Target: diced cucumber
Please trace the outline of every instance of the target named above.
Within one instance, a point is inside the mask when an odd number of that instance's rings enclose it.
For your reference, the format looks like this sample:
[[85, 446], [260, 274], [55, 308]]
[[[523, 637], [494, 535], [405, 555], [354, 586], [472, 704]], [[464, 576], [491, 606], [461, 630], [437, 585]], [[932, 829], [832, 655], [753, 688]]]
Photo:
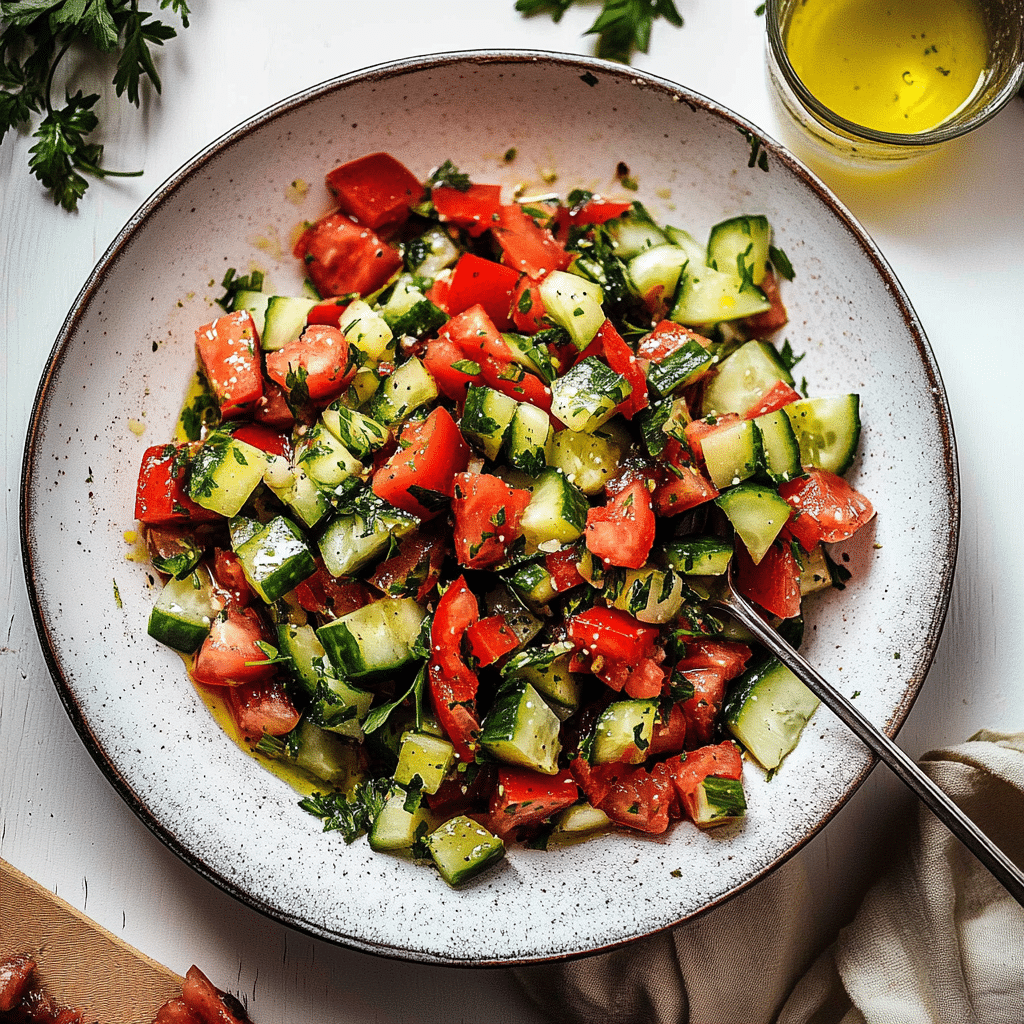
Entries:
[[268, 604], [273, 603], [316, 572], [316, 563], [299, 528], [284, 516], [278, 516], [257, 529], [249, 538], [236, 547], [235, 551], [246, 578], [253, 590]]
[[561, 750], [559, 739], [560, 721], [532, 684], [524, 680], [514, 680], [501, 690], [483, 724], [480, 739], [481, 746], [499, 761], [522, 766], [550, 775], [558, 774], [558, 756]]
[[406, 245], [406, 264], [415, 277], [421, 279], [428, 287], [441, 272], [455, 263], [461, 254], [447, 232], [442, 227], [432, 227], [418, 238]]
[[530, 336], [509, 332], [502, 335], [511, 352], [514, 361], [528, 371], [537, 375], [548, 384], [555, 379], [558, 372], [549, 350], [543, 342]]
[[774, 656], [762, 664], [747, 670], [731, 686], [723, 708], [723, 718], [727, 728], [762, 766], [770, 770], [776, 768], [797, 743], [800, 733], [820, 702], [791, 671]]
[[264, 331], [266, 309], [272, 296], [264, 292], [245, 289], [241, 289], [234, 293], [231, 306], [231, 311], [245, 310], [250, 313], [261, 339]]
[[431, 301], [424, 298], [401, 317], [394, 321], [392, 328], [395, 337], [400, 338], [404, 336], [415, 338], [423, 338], [436, 332], [448, 321], [448, 315]]
[[771, 228], [766, 217], [758, 215], [746, 215], [732, 218], [715, 225], [710, 231], [707, 252], [707, 264], [720, 271], [732, 274], [738, 281], [749, 277], [754, 285], [760, 285], [766, 273], [771, 235]]
[[623, 260], [630, 260], [642, 251], [666, 244], [668, 240], [664, 231], [657, 226], [642, 207], [635, 205], [632, 209], [607, 224], [607, 230], [614, 243], [616, 255]]
[[276, 351], [300, 337], [306, 326], [306, 320], [310, 310], [317, 304], [317, 300], [304, 297], [280, 296], [270, 296], [265, 307], [264, 326], [261, 335], [261, 346], [264, 351]]
[[295, 463], [312, 481], [318, 488], [328, 494], [341, 498], [351, 493], [362, 484], [363, 465], [350, 452], [321, 419], [317, 421], [295, 446]]
[[317, 672], [318, 682], [315, 695], [307, 711], [310, 719], [323, 729], [358, 742], [365, 740], [362, 724], [368, 714], [374, 698], [373, 693], [356, 687], [346, 680], [338, 677], [334, 672], [322, 670]]
[[770, 308], [770, 304], [762, 291], [750, 283], [739, 284], [732, 274], [724, 273], [709, 267], [698, 267], [688, 264], [681, 275], [673, 306], [668, 318], [675, 322], [694, 327], [706, 327], [717, 323], [746, 317], [765, 312]]
[[840, 475], [849, 469], [855, 458], [860, 434], [859, 395], [850, 394], [840, 396], [800, 399], [785, 407], [798, 442], [802, 464]]
[[332, 664], [342, 673], [351, 678], [360, 678], [398, 669], [414, 660], [411, 648], [419, 633], [426, 610], [412, 598], [383, 598], [322, 625], [317, 631], [317, 637], [323, 645]]
[[529, 562], [509, 572], [506, 578], [508, 584], [521, 601], [534, 611], [544, 615], [546, 607], [558, 594], [553, 577], [541, 562]]
[[505, 436], [504, 444], [506, 457], [511, 465], [531, 476], [537, 476], [546, 468], [555, 435], [548, 414], [542, 409], [527, 403], [516, 403], [514, 414]]
[[549, 465], [562, 471], [568, 481], [586, 495], [592, 496], [601, 492], [605, 484], [617, 471], [630, 446], [630, 440], [627, 434], [612, 423], [607, 423], [589, 432], [564, 429], [554, 434], [548, 458]]
[[387, 505], [370, 492], [360, 498], [362, 503], [357, 510], [342, 514], [328, 524], [317, 542], [327, 570], [336, 578], [353, 574], [387, 549], [392, 537], [399, 538], [415, 529], [419, 522], [417, 518]]
[[791, 509], [787, 502], [773, 489], [755, 484], [741, 484], [722, 493], [714, 501], [723, 510], [746, 547], [753, 561], [759, 563], [789, 518]]
[[604, 296], [600, 285], [564, 271], [555, 270], [550, 272], [540, 283], [539, 290], [546, 314], [554, 323], [568, 331], [575, 347], [581, 352], [590, 344], [606, 318], [602, 306]]
[[428, 794], [435, 794], [455, 761], [454, 747], [448, 740], [424, 733], [406, 732], [402, 737], [398, 764], [394, 773], [395, 782], [408, 789], [417, 777], [420, 781], [422, 791]]
[[794, 550], [800, 570], [799, 580], [801, 596], [805, 596], [831, 587], [835, 585], [833, 569], [822, 545], [818, 544], [812, 551], [806, 552], [798, 545], [794, 545]]
[[287, 667], [289, 675], [307, 699], [311, 699], [315, 696], [318, 684], [323, 675], [322, 667], [326, 658], [326, 652], [317, 637], [313, 626], [285, 622], [276, 624], [277, 646], [280, 654], [290, 660]]
[[753, 421], [760, 435], [761, 449], [761, 469], [775, 484], [791, 480], [800, 475], [802, 471], [800, 447], [788, 415], [783, 408], [757, 417]]
[[431, 817], [428, 806], [424, 803], [419, 803], [414, 811], [407, 810], [408, 797], [404, 790], [396, 789], [390, 796], [376, 817], [368, 834], [368, 845], [376, 852], [391, 852], [409, 849], [430, 831]]
[[439, 393], [435, 381], [418, 357], [412, 356], [398, 367], [391, 375], [385, 378], [369, 400], [367, 412], [378, 422], [387, 426], [392, 426], [409, 418], [412, 413], [437, 399]]
[[392, 329], [381, 315], [376, 312], [363, 299], [357, 299], [348, 305], [340, 320], [340, 327], [348, 343], [359, 352], [367, 363], [375, 365], [388, 353], [393, 337]]
[[590, 833], [611, 825], [611, 820], [603, 810], [593, 807], [587, 800], [569, 806], [556, 817], [553, 834], [567, 838], [577, 835]]
[[580, 701], [581, 685], [577, 676], [568, 669], [574, 647], [565, 641], [522, 650], [513, 655], [502, 669], [502, 676], [509, 679], [523, 679], [529, 682], [544, 698], [560, 720], [564, 720], [578, 709]]
[[432, 858], [442, 877], [449, 885], [454, 887], [465, 883], [504, 857], [505, 849], [503, 841], [481, 825], [464, 815], [459, 815], [446, 822], [427, 836], [425, 841]]
[[716, 356], [694, 339], [689, 339], [686, 343], [657, 362], [651, 361], [647, 370], [647, 381], [649, 386], [662, 396], [666, 396], [681, 388], [692, 384], [714, 366]]
[[519, 404], [513, 398], [487, 386], [468, 385], [460, 428], [464, 436], [479, 448], [488, 459], [494, 460], [500, 454], [506, 433], [515, 415]]
[[215, 613], [212, 603], [213, 597], [212, 581], [208, 570], [201, 566], [190, 575], [180, 580], [172, 578], [165, 584], [152, 609], [148, 624], [148, 634], [158, 641], [182, 653], [193, 653], [198, 650], [209, 633]]
[[666, 563], [678, 572], [687, 576], [717, 576], [726, 574], [733, 552], [733, 545], [729, 541], [713, 536], [701, 536], [672, 540], [663, 548], [663, 556]]
[[324, 425], [358, 461], [367, 462], [371, 459], [373, 453], [385, 445], [389, 439], [389, 433], [387, 429], [369, 416], [347, 407], [339, 401], [335, 401], [320, 414]]
[[189, 497], [198, 504], [229, 518], [237, 514], [261, 482], [267, 467], [267, 457], [261, 450], [227, 433], [216, 431], [208, 436], [193, 458], [188, 485]]
[[625, 570], [607, 596], [612, 599], [613, 606], [630, 614], [643, 623], [660, 624], [672, 621], [683, 604], [686, 588], [681, 575], [671, 569], [666, 570], [647, 568]]
[[239, 547], [261, 530], [263, 524], [257, 518], [240, 514], [229, 519], [228, 532], [232, 550], [236, 552]]
[[412, 275], [408, 273], [402, 273], [393, 286], [385, 301], [376, 310], [392, 330], [395, 322], [401, 319], [425, 299], [424, 293], [418, 286]]
[[632, 388], [625, 378], [595, 356], [589, 356], [576, 364], [566, 373], [551, 384], [552, 401], [551, 413], [570, 429], [578, 431], [594, 431], [614, 415], [616, 407], [630, 395]]
[[671, 226], [665, 226], [664, 231], [670, 243], [683, 249], [686, 253], [690, 263], [697, 266], [704, 266], [707, 261], [707, 247], [695, 239], [693, 235], [684, 229]]
[[534, 487], [530, 501], [521, 518], [520, 527], [527, 544], [527, 550], [537, 550], [545, 542], [556, 541], [561, 545], [568, 544], [582, 534], [585, 528], [589, 505], [584, 495], [558, 469], [548, 468], [539, 477]]
[[712, 776], [707, 776], [699, 784], [696, 791], [695, 807], [691, 807], [692, 819], [699, 827], [706, 828], [729, 823], [745, 816], [746, 810], [746, 800], [741, 780]]
[[300, 467], [291, 465], [288, 460], [280, 456], [268, 455], [268, 468], [264, 475], [264, 479], [267, 485], [273, 492], [306, 526], [311, 528], [317, 525], [329, 511], [331, 506], [327, 496], [308, 476]]
[[754, 475], [761, 463], [760, 435], [752, 420], [740, 420], [704, 437], [701, 446], [707, 470], [713, 484], [720, 490], [740, 483]]
[[591, 737], [589, 762], [596, 765], [618, 762], [624, 759], [631, 764], [642, 763], [646, 758], [658, 713], [658, 701], [651, 699], [630, 699], [612, 702], [602, 713], [594, 727]]
[[703, 398], [702, 415], [722, 415], [730, 412], [744, 415], [755, 407], [763, 395], [779, 381], [793, 385], [792, 375], [780, 358], [775, 348], [768, 342], [753, 339], [740, 346], [720, 364], [715, 375], [707, 384]]
[[323, 729], [311, 722], [304, 716], [288, 738], [289, 742], [285, 745], [285, 756], [299, 768], [344, 792], [361, 779], [363, 763], [359, 746], [344, 739], [339, 735]]
[[629, 261], [628, 272], [639, 294], [645, 298], [654, 293], [667, 300], [674, 296], [681, 271], [689, 259], [688, 253], [681, 247], [674, 245], [660, 245], [641, 251]]

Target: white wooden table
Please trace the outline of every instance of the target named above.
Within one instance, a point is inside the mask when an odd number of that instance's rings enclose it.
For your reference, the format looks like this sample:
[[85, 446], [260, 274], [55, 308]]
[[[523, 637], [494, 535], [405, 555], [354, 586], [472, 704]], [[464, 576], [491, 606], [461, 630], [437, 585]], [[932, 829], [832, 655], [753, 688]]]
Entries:
[[[29, 609], [21, 565], [18, 501], [22, 448], [38, 378], [69, 306], [113, 236], [146, 197], [193, 153], [266, 105], [321, 80], [391, 59], [446, 50], [523, 47], [588, 54], [592, 41], [583, 37], [597, 5], [570, 10], [558, 26], [545, 17], [525, 20], [513, 11], [513, 0], [450, 0], [442, 5], [402, 0], [293, 0], [212, 0], [196, 4], [191, 26], [158, 55], [164, 96], [147, 98], [141, 112], [110, 99], [103, 136], [110, 167], [145, 168], [144, 177], [93, 183], [76, 216], [55, 208], [27, 171], [28, 136], [8, 136], [0, 147], [0, 369], [5, 456], [0, 471], [4, 532], [0, 675], [0, 854], [118, 935], [180, 973], [197, 962], [215, 981], [245, 998], [256, 1021], [415, 1021], [540, 1020], [506, 972], [424, 967], [353, 953], [306, 937], [243, 908], [183, 865], [132, 815], [91, 760], [66, 716], [43, 661]], [[956, 429], [963, 494], [963, 522], [957, 579], [945, 633], [932, 671], [899, 739], [911, 754], [960, 741], [979, 728], [1024, 730], [1024, 580], [1019, 511], [1024, 505], [1024, 475], [1016, 463], [1020, 426], [1019, 385], [1024, 376], [1024, 174], [1024, 102], [1015, 99], [994, 121], [951, 149], [928, 172], [882, 190], [829, 181], [884, 251], [921, 318], [943, 374]], [[755, 0], [677, 0], [685, 28], [656, 24], [650, 54], [638, 56], [635, 65], [709, 95], [779, 138], [763, 72], [763, 19], [754, 14]], [[880, 768], [829, 825], [798, 856], [820, 898], [808, 927], [824, 942], [851, 912], [863, 884], [884, 855], [890, 830], [911, 804], [899, 786]], [[101, 78], [85, 69], [75, 85], [94, 92]]]

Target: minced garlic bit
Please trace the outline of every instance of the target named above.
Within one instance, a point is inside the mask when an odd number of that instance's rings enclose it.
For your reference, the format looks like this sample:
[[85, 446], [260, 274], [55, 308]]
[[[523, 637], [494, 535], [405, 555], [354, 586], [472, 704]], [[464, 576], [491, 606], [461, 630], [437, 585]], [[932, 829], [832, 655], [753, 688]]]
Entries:
[[146, 429], [146, 425], [138, 419], [130, 418], [127, 422], [129, 429], [137, 436], [141, 437]]

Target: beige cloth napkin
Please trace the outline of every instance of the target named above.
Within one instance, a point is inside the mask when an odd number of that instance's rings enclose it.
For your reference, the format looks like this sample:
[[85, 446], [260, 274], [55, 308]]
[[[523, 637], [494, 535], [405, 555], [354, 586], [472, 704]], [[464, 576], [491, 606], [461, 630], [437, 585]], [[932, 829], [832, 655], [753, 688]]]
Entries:
[[[867, 893], [854, 919], [814, 962], [801, 921], [810, 898], [798, 860], [791, 860], [758, 885], [692, 923], [607, 953], [579, 960], [520, 968], [515, 973], [528, 995], [555, 1021], [615, 1024], [1024, 1024], [1024, 911], [923, 806], [909, 823], [905, 850]], [[1024, 734], [979, 733], [957, 747], [924, 755], [922, 766], [1011, 858], [1024, 866]], [[733, 965], [727, 977], [713, 967], [719, 964]]]

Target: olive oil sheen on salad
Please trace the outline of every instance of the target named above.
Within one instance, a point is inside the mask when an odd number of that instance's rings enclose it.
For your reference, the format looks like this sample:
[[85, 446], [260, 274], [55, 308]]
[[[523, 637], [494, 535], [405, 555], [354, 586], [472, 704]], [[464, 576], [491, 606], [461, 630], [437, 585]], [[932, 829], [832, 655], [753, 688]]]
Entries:
[[796, 6], [786, 30], [785, 46], [793, 68], [810, 93], [833, 112], [864, 128], [900, 134], [913, 134], [933, 129], [949, 118], [970, 98], [985, 70], [988, 57], [988, 33], [982, 12], [975, 0], [806, 0]]

